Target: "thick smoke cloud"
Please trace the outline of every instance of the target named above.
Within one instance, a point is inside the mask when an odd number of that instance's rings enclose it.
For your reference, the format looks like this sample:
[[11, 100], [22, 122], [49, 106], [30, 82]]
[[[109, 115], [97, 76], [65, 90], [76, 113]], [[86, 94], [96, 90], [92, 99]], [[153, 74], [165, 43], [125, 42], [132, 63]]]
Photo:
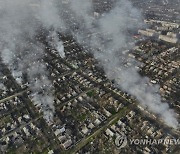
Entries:
[[42, 108], [44, 114], [44, 118], [48, 121], [52, 121], [54, 111], [55, 111], [53, 103], [54, 102], [53, 89], [54, 89], [52, 84], [48, 77], [47, 69], [45, 64], [42, 60], [44, 53], [45, 46], [41, 43], [37, 41], [36, 37], [38, 30], [42, 27], [46, 28], [47, 30], [51, 29], [55, 30], [53, 31], [54, 41], [50, 43], [53, 44], [54, 49], [58, 50], [61, 57], [65, 57], [63, 44], [58, 39], [56, 30], [64, 24], [58, 20], [57, 21], [58, 16], [56, 8], [52, 2], [47, 0], [41, 1], [36, 2], [32, 0], [0, 0], [0, 18], [1, 22], [0, 27], [0, 53], [3, 61], [8, 66], [18, 83], [21, 84], [22, 80], [23, 74], [27, 74], [29, 88], [32, 92], [31, 96], [34, 103]]
[[[47, 29], [52, 29], [50, 34], [54, 39], [48, 40], [49, 44], [59, 52], [61, 57], [65, 57], [64, 49], [61, 41], [58, 40], [58, 35], [57, 31], [70, 34], [81, 44], [92, 52], [103, 68], [109, 79], [115, 80], [116, 84], [125, 91], [136, 97], [142, 105], [161, 117], [167, 125], [177, 128], [178, 124], [175, 114], [169, 107], [167, 103], [162, 103], [159, 93], [159, 85], [154, 86], [149, 83], [149, 79], [140, 76], [137, 67], [139, 64], [134, 58], [129, 57], [129, 51], [123, 52], [134, 46], [131, 39], [131, 33], [143, 24], [141, 14], [137, 9], [133, 7], [131, 3], [126, 0], [118, 0], [116, 3], [112, 4], [113, 8], [109, 11], [102, 14], [94, 16], [94, 6], [92, 0], [41, 0], [37, 1], [31, 0], [0, 0], [0, 16], [1, 20], [0, 31], [0, 45], [1, 55], [4, 61], [8, 65], [12, 72], [16, 72], [16, 76], [20, 76], [25, 71], [27, 71], [29, 77], [31, 89], [34, 91], [33, 97], [36, 103], [44, 106], [44, 114], [47, 119], [51, 119], [54, 111], [53, 100], [53, 87], [51, 83], [47, 78], [46, 67], [40, 59], [43, 57], [44, 45], [33, 42], [35, 34], [41, 24]], [[43, 86], [45, 86], [45, 95], [37, 94]], [[31, 56], [36, 57], [33, 63], [34, 65], [29, 66]], [[36, 80], [31, 81], [32, 77], [36, 77], [36, 76], [40, 77]], [[48, 105], [49, 110], [46, 110]], [[13, 64], [19, 64], [17, 66]]]
[[133, 44], [127, 42], [131, 42], [129, 32], [135, 30], [143, 24], [141, 14], [137, 9], [132, 6], [130, 2], [123, 0], [118, 1], [113, 9], [94, 20], [92, 18], [92, 4], [90, 0], [85, 2], [82, 0], [78, 0], [76, 1], [70, 0], [70, 4], [69, 9], [73, 12], [72, 14], [77, 20], [79, 26], [79, 30], [74, 30], [72, 33], [80, 43], [91, 48], [95, 58], [99, 60], [101, 65], [103, 66], [104, 70], [109, 78], [115, 80], [116, 84], [122, 89], [127, 92], [136, 97], [139, 102], [145, 107], [152, 112], [158, 115], [168, 125], [172, 127], [177, 128], [178, 124], [174, 111], [170, 109], [169, 104], [161, 102], [161, 98], [159, 92], [159, 85], [151, 85], [148, 78], [143, 77], [139, 75], [138, 70], [139, 63], [134, 59], [129, 56], [129, 52], [122, 52], [123, 50], [131, 48]]

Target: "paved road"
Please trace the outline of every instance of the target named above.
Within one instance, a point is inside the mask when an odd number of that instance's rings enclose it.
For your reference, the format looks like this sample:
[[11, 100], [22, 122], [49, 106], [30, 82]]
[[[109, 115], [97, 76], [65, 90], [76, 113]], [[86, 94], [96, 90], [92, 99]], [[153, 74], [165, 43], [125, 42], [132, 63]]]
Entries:
[[81, 140], [75, 147], [65, 153], [74, 154], [77, 152], [83, 147], [87, 144], [92, 141], [99, 135], [103, 132], [110, 126], [114, 124], [116, 122], [122, 117], [123, 117], [129, 112], [131, 107], [124, 107], [126, 108], [121, 108], [123, 109], [119, 110], [119, 112], [109, 118], [103, 125], [90, 135]]
[[0, 103], [2, 103], [6, 101], [10, 100], [18, 96], [20, 96], [26, 92], [27, 92], [27, 90], [23, 90], [23, 91], [17, 93], [13, 95], [12, 95], [0, 100]]
[[6, 139], [5, 138], [10, 136], [14, 134], [16, 132], [20, 130], [28, 125], [32, 122], [34, 122], [43, 117], [41, 116], [40, 116], [36, 118], [31, 120], [27, 123], [22, 124], [18, 127], [13, 130], [12, 130], [9, 132], [8, 132], [0, 138], [0, 140]]

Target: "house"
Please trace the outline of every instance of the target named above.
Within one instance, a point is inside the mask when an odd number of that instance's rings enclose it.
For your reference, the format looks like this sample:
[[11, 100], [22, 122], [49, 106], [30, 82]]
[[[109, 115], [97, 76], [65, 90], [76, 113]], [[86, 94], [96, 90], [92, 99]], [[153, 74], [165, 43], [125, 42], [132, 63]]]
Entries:
[[109, 117], [112, 115], [111, 113], [104, 108], [103, 109], [103, 110], [106, 116]]
[[95, 127], [93, 123], [90, 123], [88, 126], [88, 128], [93, 129]]
[[29, 130], [25, 127], [24, 126], [23, 130], [27, 137], [28, 136], [30, 135]]
[[51, 150], [47, 153], [50, 154], [54, 154], [54, 152], [55, 151]]
[[71, 146], [73, 142], [72, 141], [70, 138], [69, 140], [68, 140], [62, 144], [63, 148], [66, 149]]
[[100, 124], [102, 122], [98, 119], [97, 118], [94, 122], [96, 126]]
[[105, 131], [106, 135], [113, 137], [114, 135], [114, 134], [109, 128]]
[[83, 134], [87, 134], [89, 131], [87, 127], [85, 126], [82, 127], [82, 132]]
[[54, 132], [55, 136], [57, 136], [62, 132], [60, 131], [62, 130], [58, 129]]
[[65, 127], [62, 127], [60, 130], [61, 133], [65, 132], [66, 128], [65, 130]]
[[62, 144], [66, 139], [67, 139], [65, 135], [61, 135], [63, 136], [59, 136], [58, 139]]

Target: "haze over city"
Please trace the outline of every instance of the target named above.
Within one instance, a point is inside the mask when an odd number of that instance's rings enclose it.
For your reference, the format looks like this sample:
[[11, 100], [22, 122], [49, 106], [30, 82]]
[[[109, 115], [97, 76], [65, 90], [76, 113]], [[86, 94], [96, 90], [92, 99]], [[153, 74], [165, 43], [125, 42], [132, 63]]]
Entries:
[[[0, 127], [0, 153], [45, 153], [49, 154], [72, 153], [175, 153], [179, 151], [179, 92], [180, 40], [180, 19], [179, 0], [174, 1], [164, 0], [85, 0], [25, 0], [0, 0]], [[141, 139], [154, 140], [163, 140], [171, 142], [142, 145], [131, 145], [130, 139]]]

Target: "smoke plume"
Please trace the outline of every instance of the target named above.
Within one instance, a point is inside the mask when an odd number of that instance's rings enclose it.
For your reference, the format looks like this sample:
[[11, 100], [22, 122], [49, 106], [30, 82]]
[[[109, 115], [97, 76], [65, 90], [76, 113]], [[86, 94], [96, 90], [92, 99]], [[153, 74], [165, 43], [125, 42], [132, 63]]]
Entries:
[[[132, 95], [136, 97], [141, 104], [152, 112], [159, 115], [164, 121], [168, 125], [177, 129], [178, 123], [174, 111], [172, 111], [167, 103], [163, 103], [162, 104], [158, 85], [154, 86], [149, 83], [149, 79], [139, 75], [138, 70], [139, 63], [130, 55], [130, 50], [134, 45], [131, 37], [132, 33], [142, 25], [142, 16], [138, 9], [134, 8], [130, 2], [126, 0], [114, 0], [111, 4], [111, 8], [106, 11], [100, 10], [101, 14], [98, 14], [98, 7], [93, 6], [96, 0], [50, 0], [41, 0], [37, 1], [31, 0], [0, 0], [0, 17], [1, 21], [0, 30], [0, 47], [2, 59], [8, 65], [12, 72], [15, 71], [16, 76], [20, 76], [25, 71], [27, 72], [29, 77], [31, 90], [34, 91], [33, 97], [36, 103], [44, 107], [44, 112], [46, 119], [51, 119], [54, 111], [53, 100], [53, 87], [51, 83], [47, 78], [46, 67], [41, 60], [43, 56], [44, 46], [41, 44], [34, 41], [34, 37], [37, 31], [42, 25], [47, 29], [51, 29], [50, 36], [54, 38], [49, 40], [50, 46], [58, 51], [61, 57], [65, 57], [64, 48], [61, 41], [59, 41], [59, 35], [57, 31], [70, 34], [81, 44], [89, 50], [100, 63], [108, 77], [116, 82], [117, 86]], [[45, 89], [43, 95], [38, 93], [41, 89]], [[101, 1], [102, 5], [107, 4], [108, 0]], [[36, 58], [32, 61], [32, 57]], [[29, 65], [33, 63], [35, 65]], [[35, 80], [30, 79], [35, 78]]]
[[53, 104], [54, 100], [53, 86], [51, 82], [48, 78], [48, 75], [46, 66], [42, 59], [43, 59], [45, 46], [42, 43], [38, 42], [36, 36], [38, 31], [43, 27], [47, 29], [54, 29], [53, 35], [54, 39], [52, 42], [49, 42], [59, 53], [61, 57], [65, 57], [64, 48], [62, 42], [58, 40], [58, 36], [57, 31], [63, 24], [60, 20], [57, 20], [58, 16], [57, 9], [51, 1], [45, 0], [43, 1], [25, 0], [0, 0], [0, 18], [1, 22], [0, 27], [0, 53], [3, 61], [8, 67], [11, 70], [12, 74], [18, 83], [22, 85], [23, 74], [27, 74], [29, 88], [32, 93], [31, 94], [32, 99], [35, 105], [39, 106], [42, 110], [44, 114], [44, 118], [48, 121], [52, 120], [55, 109]]
[[[94, 55], [96, 59], [98, 59], [104, 70], [109, 78], [115, 80], [116, 84], [123, 90], [136, 97], [139, 102], [146, 108], [150, 111], [158, 115], [168, 125], [174, 128], [178, 128], [178, 122], [175, 115], [174, 111], [170, 109], [169, 104], [161, 102], [161, 98], [159, 92], [159, 85], [151, 85], [148, 78], [139, 75], [138, 70], [139, 63], [131, 56], [130, 51], [126, 52], [122, 52], [126, 49], [130, 49], [133, 45], [130, 35], [132, 31], [137, 30], [142, 24], [142, 19], [141, 13], [137, 9], [133, 7], [131, 3], [125, 0], [121, 0], [115, 3], [112, 9], [108, 12], [106, 12], [96, 18], [97, 19], [93, 18], [93, 3], [89, 0], [86, 1], [80, 0], [75, 1], [71, 0], [68, 7], [72, 13], [68, 16], [73, 16], [76, 20], [76, 24], [79, 26], [78, 29], [73, 30], [72, 34], [77, 40], [80, 43], [87, 47], [87, 46], [92, 49], [91, 51]], [[66, 27], [71, 27], [73, 26], [66, 25]]]

